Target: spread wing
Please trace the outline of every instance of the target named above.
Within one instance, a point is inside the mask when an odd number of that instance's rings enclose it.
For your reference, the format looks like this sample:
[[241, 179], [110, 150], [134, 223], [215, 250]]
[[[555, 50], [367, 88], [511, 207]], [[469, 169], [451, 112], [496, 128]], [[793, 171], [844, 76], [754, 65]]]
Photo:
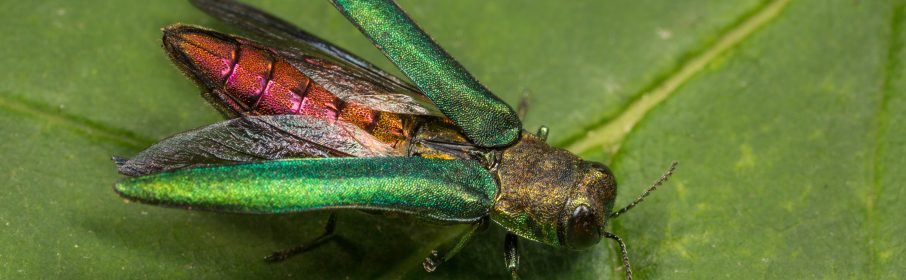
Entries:
[[340, 121], [332, 122], [314, 117], [302, 115], [278, 115], [276, 116], [249, 116], [224, 121], [200, 128], [177, 134], [161, 141], [141, 152], [131, 159], [116, 158], [119, 172], [128, 176], [142, 176], [172, 170], [208, 165], [261, 161], [288, 158], [329, 157], [366, 157], [401, 156], [403, 152], [394, 149], [388, 144], [380, 141], [370, 134], [354, 125]]
[[223, 1], [213, 0], [192, 0], [191, 2], [201, 10], [222, 21], [235, 26], [245, 31], [245, 36], [265, 44], [310, 78], [345, 101], [360, 104], [381, 111], [404, 114], [444, 116], [429, 98], [419, 92], [417, 88], [381, 70], [360, 58], [289, 23], [250, 6], [230, 0]]

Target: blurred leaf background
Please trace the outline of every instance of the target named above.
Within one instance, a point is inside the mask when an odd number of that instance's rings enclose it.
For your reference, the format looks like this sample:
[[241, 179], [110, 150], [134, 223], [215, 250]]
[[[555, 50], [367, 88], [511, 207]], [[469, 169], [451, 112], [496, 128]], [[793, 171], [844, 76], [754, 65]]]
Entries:
[[[629, 202], [674, 159], [682, 162], [675, 176], [640, 207], [610, 224], [628, 243], [636, 277], [645, 279], [722, 278], [903, 278], [906, 267], [906, 189], [902, 182], [906, 177], [906, 75], [906, 2], [900, 0], [578, 1], [405, 1], [399, 2], [433, 37], [487, 86], [512, 105], [528, 97], [527, 130], [548, 124], [552, 143], [612, 166], [621, 185], [618, 206]], [[438, 244], [452, 241], [462, 228], [427, 225], [405, 218], [389, 218], [356, 212], [341, 212], [338, 227], [341, 239], [282, 263], [266, 265], [260, 257], [317, 236], [325, 221], [326, 214], [263, 216], [208, 213], [124, 203], [110, 189], [119, 177], [109, 159], [113, 155], [129, 156], [168, 135], [218, 121], [220, 117], [200, 97], [197, 89], [171, 65], [160, 47], [160, 28], [179, 21], [234, 32], [181, 1], [1, 1], [0, 6], [0, 66], [0, 278], [390, 278], [505, 278], [501, 229], [496, 226], [476, 238], [460, 255], [431, 275], [421, 270], [421, 260]], [[572, 252], [523, 241], [522, 274], [526, 279], [623, 277], [615, 245], [604, 241], [589, 251]], [[394, 67], [325, 1], [261, 1], [250, 2], [389, 69]]]

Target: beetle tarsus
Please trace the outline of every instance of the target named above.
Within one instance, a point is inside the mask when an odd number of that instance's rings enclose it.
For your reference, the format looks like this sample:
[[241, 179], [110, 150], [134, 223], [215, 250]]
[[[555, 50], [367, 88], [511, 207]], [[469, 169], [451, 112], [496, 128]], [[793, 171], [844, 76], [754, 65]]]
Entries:
[[269, 256], [265, 257], [265, 261], [269, 263], [274, 263], [283, 261], [291, 257], [315, 248], [325, 243], [334, 237], [334, 230], [336, 226], [336, 213], [331, 213], [325, 226], [324, 233], [318, 237], [310, 241], [295, 247], [275, 252]]
[[482, 232], [488, 228], [489, 221], [489, 217], [485, 217], [472, 224], [468, 230], [464, 232], [457, 243], [453, 244], [453, 246], [442, 251], [436, 250], [432, 250], [428, 257], [426, 257], [422, 267], [428, 272], [434, 272], [438, 266], [452, 258], [455, 255], [465, 246], [475, 233]]
[[423, 266], [426, 272], [432, 272], [436, 270], [439, 265], [439, 264], [443, 262], [443, 259], [437, 250], [432, 250], [429, 256], [425, 258], [424, 263], [423, 261]]

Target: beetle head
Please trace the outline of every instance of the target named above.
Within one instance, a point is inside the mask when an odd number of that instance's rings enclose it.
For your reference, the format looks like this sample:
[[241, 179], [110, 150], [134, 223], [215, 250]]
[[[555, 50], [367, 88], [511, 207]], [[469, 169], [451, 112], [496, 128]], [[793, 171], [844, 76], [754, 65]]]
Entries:
[[608, 218], [612, 210], [616, 196], [617, 187], [615, 178], [609, 168], [602, 164], [588, 161], [583, 161], [580, 165], [579, 170], [582, 174], [582, 179], [578, 181], [578, 185], [573, 188], [561, 212], [558, 227], [558, 233], [561, 243], [571, 249], [582, 249], [590, 247], [598, 242], [601, 237]]

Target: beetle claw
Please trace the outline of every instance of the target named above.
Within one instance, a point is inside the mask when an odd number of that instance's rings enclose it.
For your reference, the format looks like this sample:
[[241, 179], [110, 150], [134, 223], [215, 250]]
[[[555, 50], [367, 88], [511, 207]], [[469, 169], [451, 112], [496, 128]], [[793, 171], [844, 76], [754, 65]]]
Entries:
[[432, 272], [436, 270], [440, 263], [442, 263], [443, 259], [437, 250], [432, 250], [429, 256], [425, 258], [425, 261], [423, 262], [423, 266], [426, 272]]

